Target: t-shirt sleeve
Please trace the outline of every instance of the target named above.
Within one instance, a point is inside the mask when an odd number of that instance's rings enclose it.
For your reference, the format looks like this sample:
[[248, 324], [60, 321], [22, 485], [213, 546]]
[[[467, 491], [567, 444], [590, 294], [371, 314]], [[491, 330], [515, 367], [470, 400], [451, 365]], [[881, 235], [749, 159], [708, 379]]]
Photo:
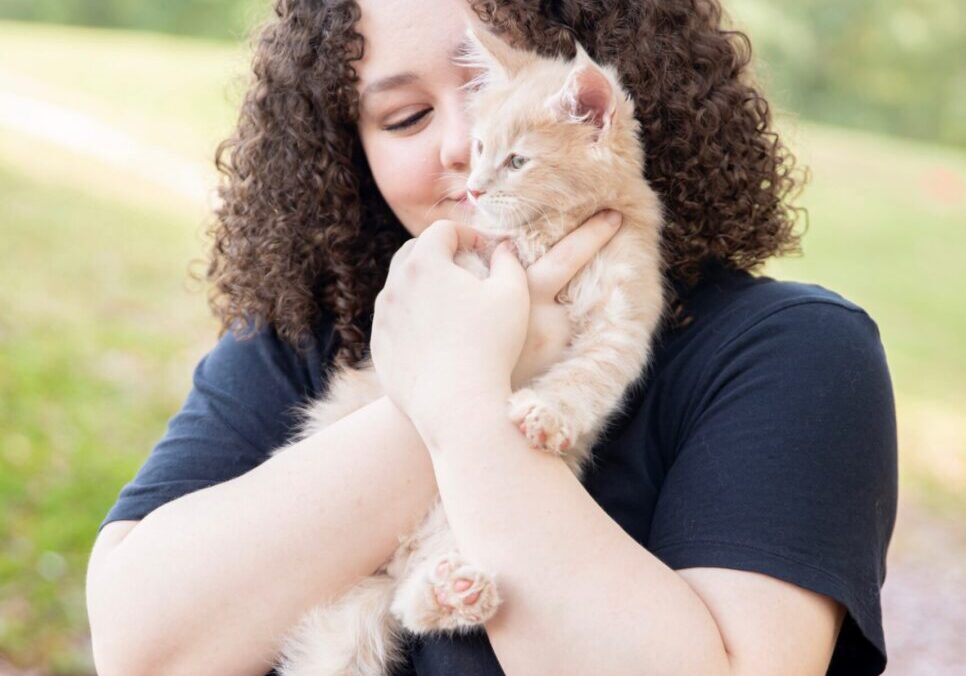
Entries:
[[166, 431], [133, 479], [124, 487], [99, 528], [112, 521], [141, 519], [159, 506], [191, 492], [240, 476], [263, 462], [272, 450], [284, 444], [294, 433], [298, 424], [297, 407], [312, 395], [312, 377], [306, 362], [270, 329], [264, 329], [243, 340], [228, 332], [195, 368], [192, 387], [180, 411], [170, 420]]
[[879, 674], [886, 666], [879, 593], [885, 574], [886, 551], [896, 517], [897, 483], [895, 408], [888, 369], [876, 326], [862, 310], [838, 303], [812, 301], [785, 306], [743, 328], [708, 358], [698, 403], [694, 406], [659, 497], [648, 548], [671, 568], [718, 567], [759, 572], [829, 596], [848, 609], [828, 674]]

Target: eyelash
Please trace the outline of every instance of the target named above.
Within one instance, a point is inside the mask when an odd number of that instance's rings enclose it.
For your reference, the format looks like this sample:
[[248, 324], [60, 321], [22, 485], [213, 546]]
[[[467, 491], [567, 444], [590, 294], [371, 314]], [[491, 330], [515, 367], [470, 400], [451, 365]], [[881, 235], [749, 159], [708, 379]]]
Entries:
[[385, 130], [390, 131], [397, 131], [405, 129], [414, 125], [433, 109], [426, 109], [421, 111], [398, 123], [384, 127]]

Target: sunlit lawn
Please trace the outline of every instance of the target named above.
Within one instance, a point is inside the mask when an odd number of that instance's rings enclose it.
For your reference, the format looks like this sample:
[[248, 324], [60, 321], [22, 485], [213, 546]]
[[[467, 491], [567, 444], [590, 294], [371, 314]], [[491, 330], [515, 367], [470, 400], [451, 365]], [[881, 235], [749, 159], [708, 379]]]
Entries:
[[[82, 588], [86, 559], [98, 523], [158, 437], [187, 390], [193, 364], [215, 338], [198, 285], [187, 280], [188, 264], [204, 255], [201, 210], [99, 164], [30, 139], [16, 139], [0, 130], [0, 515], [0, 654], [19, 664], [45, 665], [62, 674], [90, 671]], [[948, 509], [963, 510], [966, 483], [963, 406], [966, 395], [966, 303], [961, 261], [966, 245], [966, 153], [838, 130], [802, 125], [794, 145], [811, 165], [815, 179], [804, 200], [812, 214], [803, 257], [771, 265], [770, 274], [821, 283], [866, 307], [879, 324], [897, 386], [903, 442], [903, 491]], [[149, 35], [0, 24], [0, 88], [64, 105], [114, 123], [140, 142], [162, 146], [191, 159], [206, 158], [235, 115], [225, 83], [244, 68], [244, 52], [233, 46]]]
[[99, 519], [162, 430], [166, 418], [178, 405], [190, 380], [190, 366], [211, 336], [201, 293], [190, 294], [185, 279], [188, 260], [200, 252], [194, 226], [183, 213], [166, 211], [158, 205], [149, 209], [80, 192], [68, 183], [45, 184], [24, 177], [6, 156], [0, 162], [0, 384], [0, 597], [0, 653], [8, 652], [24, 663], [51, 662], [66, 668], [89, 653], [82, 644], [86, 620], [82, 593], [87, 554]]
[[7, 89], [96, 116], [125, 131], [179, 153], [190, 159], [208, 159], [225, 128], [234, 119], [236, 110], [228, 101], [238, 99], [246, 81], [249, 55], [245, 45], [145, 33], [0, 21], [0, 90]]

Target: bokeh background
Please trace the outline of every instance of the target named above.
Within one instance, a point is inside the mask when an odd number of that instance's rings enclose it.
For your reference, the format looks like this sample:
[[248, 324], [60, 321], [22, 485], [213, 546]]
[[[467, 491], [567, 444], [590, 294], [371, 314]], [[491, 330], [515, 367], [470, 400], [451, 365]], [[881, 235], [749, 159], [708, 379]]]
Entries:
[[[230, 131], [249, 72], [248, 30], [268, 14], [268, 0], [0, 0], [0, 674], [92, 674], [83, 589], [87, 558], [99, 521], [156, 441], [188, 390], [193, 365], [215, 342], [216, 327], [206, 311], [204, 288], [188, 272], [203, 268], [205, 228], [210, 218], [214, 147]], [[758, 73], [778, 110], [780, 128], [814, 176], [801, 201], [810, 214], [803, 256], [777, 261], [765, 271], [773, 276], [823, 284], [865, 307], [878, 323], [894, 377], [900, 428], [901, 505], [883, 598], [891, 675], [952, 674], [966, 665], [966, 413], [966, 5], [956, 0], [724, 0], [735, 24], [750, 33], [757, 55]]]

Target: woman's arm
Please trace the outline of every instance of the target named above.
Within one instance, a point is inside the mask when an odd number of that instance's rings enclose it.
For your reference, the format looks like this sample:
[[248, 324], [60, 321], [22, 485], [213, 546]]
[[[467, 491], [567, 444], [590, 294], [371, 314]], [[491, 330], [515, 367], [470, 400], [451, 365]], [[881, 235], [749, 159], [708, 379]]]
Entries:
[[[430, 505], [437, 489], [425, 446], [408, 419], [385, 397], [239, 477], [189, 494], [160, 507], [141, 521], [107, 524], [95, 545], [88, 571], [88, 607], [99, 674], [202, 673], [261, 674], [268, 671], [280, 639], [305, 610], [347, 589], [356, 580], [371, 573], [396, 549], [398, 535], [411, 531]], [[553, 297], [616, 232], [620, 219], [604, 213], [594, 216], [555, 246], [527, 271], [533, 298], [526, 344], [516, 363], [513, 376], [524, 381], [556, 360], [564, 345], [568, 329], [565, 311]]]
[[122, 540], [110, 547], [113, 526], [106, 526], [94, 547], [88, 571], [88, 606], [97, 672], [103, 676], [151, 674], [265, 674], [271, 667], [280, 639], [307, 609], [346, 590], [355, 580], [374, 571], [397, 548], [397, 536], [412, 529], [431, 504], [436, 489], [429, 457], [411, 423], [385, 396], [238, 478], [183, 496], [155, 510], [134, 526]]
[[[487, 629], [497, 655], [508, 674], [626, 674], [649, 662], [655, 673], [724, 674], [728, 660], [712, 616], [686, 583], [627, 536], [593, 501], [561, 460], [531, 450], [506, 415], [512, 368], [525, 340], [530, 295], [524, 269], [503, 244], [493, 252], [489, 278], [479, 281], [453, 265], [453, 254], [470, 234], [455, 224], [440, 220], [394, 256], [385, 287], [376, 299], [371, 346], [374, 365], [389, 397], [411, 418], [433, 457], [433, 466], [448, 519], [464, 555], [495, 574], [505, 603]], [[619, 627], [604, 645], [602, 627]]]
[[451, 407], [445, 415], [419, 427], [428, 443], [446, 515], [465, 556], [495, 574], [504, 603], [485, 629], [506, 674], [700, 674], [710, 676], [740, 674], [825, 674], [843, 612], [831, 599], [763, 575], [715, 569], [672, 570], [630, 537], [599, 507], [561, 460], [529, 448], [521, 433], [508, 421], [506, 407], [507, 390], [476, 397], [471, 407]]
[[726, 674], [727, 658], [711, 614], [685, 582], [622, 531], [591, 498], [561, 460], [529, 448], [523, 436], [509, 421], [503, 401], [509, 394], [478, 398], [472, 416], [468, 413], [452, 424], [438, 423], [426, 432], [443, 504], [464, 556], [495, 573], [504, 604], [486, 627], [490, 641], [506, 673], [619, 674], [645, 673]]

